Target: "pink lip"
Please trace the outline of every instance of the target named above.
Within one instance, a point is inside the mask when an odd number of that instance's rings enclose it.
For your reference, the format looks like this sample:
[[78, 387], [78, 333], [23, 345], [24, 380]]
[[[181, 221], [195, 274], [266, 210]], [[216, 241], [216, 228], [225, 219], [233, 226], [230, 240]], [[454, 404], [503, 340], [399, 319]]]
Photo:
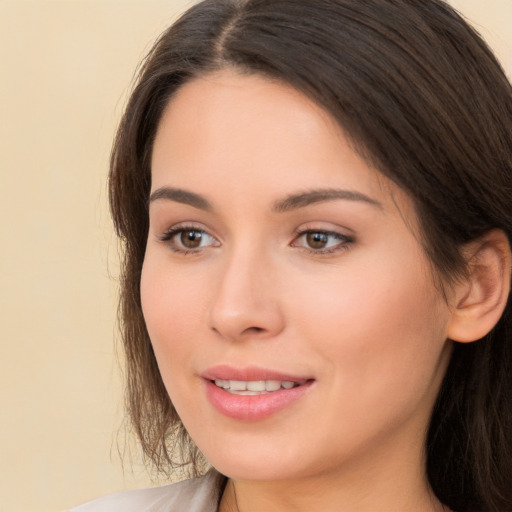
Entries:
[[296, 376], [268, 369], [252, 366], [241, 368], [236, 368], [225, 365], [217, 365], [207, 370], [201, 374], [202, 377], [209, 380], [221, 379], [226, 380], [242, 380], [246, 381], [269, 380], [273, 380], [299, 382], [310, 380], [310, 377], [300, 376]]
[[[207, 398], [217, 411], [229, 418], [246, 421], [257, 421], [262, 420], [288, 407], [298, 400], [308, 392], [315, 381], [309, 377], [295, 376], [257, 367], [249, 367], [238, 369], [224, 365], [220, 365], [209, 369], [200, 376], [204, 379]], [[214, 379], [231, 380], [243, 380], [247, 381], [266, 380], [293, 381], [300, 385], [290, 389], [282, 389], [264, 394], [251, 396], [232, 394], [215, 385]]]

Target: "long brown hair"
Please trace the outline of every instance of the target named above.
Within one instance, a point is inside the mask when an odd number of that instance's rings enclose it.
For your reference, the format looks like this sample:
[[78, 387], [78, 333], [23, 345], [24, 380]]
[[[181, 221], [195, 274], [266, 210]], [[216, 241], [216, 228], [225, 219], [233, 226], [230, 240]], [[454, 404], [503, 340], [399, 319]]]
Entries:
[[[444, 281], [452, 279], [466, 270], [460, 247], [493, 228], [501, 228], [512, 239], [512, 88], [500, 66], [480, 36], [442, 0], [206, 0], [192, 7], [161, 36], [143, 63], [113, 147], [110, 178], [110, 200], [115, 226], [125, 246], [120, 314], [127, 362], [128, 411], [145, 452], [161, 470], [173, 464], [174, 449], [181, 449], [179, 460], [197, 462], [198, 452], [187, 435], [163, 386], [141, 311], [139, 283], [148, 229], [148, 200], [151, 183], [150, 159], [154, 137], [163, 109], [177, 89], [194, 78], [228, 66], [244, 72], [262, 74], [292, 85], [330, 112], [347, 133], [362, 156], [412, 197], [421, 223], [424, 249]], [[428, 478], [437, 498], [456, 511], [512, 511], [512, 310], [510, 301], [503, 316], [491, 333], [475, 343], [456, 345], [432, 418], [426, 444]]]

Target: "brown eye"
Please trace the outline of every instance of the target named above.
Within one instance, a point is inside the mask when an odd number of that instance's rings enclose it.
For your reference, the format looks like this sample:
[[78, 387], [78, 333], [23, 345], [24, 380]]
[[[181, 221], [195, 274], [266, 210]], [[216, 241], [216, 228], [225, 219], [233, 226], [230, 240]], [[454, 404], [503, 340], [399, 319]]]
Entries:
[[308, 232], [306, 235], [306, 242], [308, 246], [312, 249], [323, 249], [327, 246], [329, 239], [328, 234], [321, 232]]
[[301, 247], [308, 250], [313, 253], [320, 254], [327, 254], [341, 251], [348, 248], [354, 242], [353, 238], [337, 232], [309, 230], [306, 230], [301, 233], [298, 236], [291, 244], [292, 247]]
[[216, 239], [207, 232], [197, 228], [191, 227], [178, 227], [176, 228], [172, 228], [161, 237], [160, 240], [168, 245], [174, 252], [186, 254], [198, 252], [209, 247], [218, 247], [220, 244]]
[[182, 230], [179, 236], [179, 239], [182, 246], [188, 249], [193, 249], [197, 248], [201, 246], [201, 242], [203, 238], [203, 232], [196, 230]]

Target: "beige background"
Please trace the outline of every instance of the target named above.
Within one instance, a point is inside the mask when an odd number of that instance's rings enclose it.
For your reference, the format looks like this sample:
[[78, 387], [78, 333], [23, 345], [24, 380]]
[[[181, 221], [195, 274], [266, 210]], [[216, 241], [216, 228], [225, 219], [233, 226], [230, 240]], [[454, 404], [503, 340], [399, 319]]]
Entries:
[[[0, 415], [0, 512], [55, 512], [88, 499], [123, 488], [147, 485], [149, 481], [136, 455], [122, 466], [118, 453], [127, 441], [118, 433], [122, 422], [122, 402], [119, 371], [114, 350], [116, 297], [117, 249], [108, 217], [105, 180], [110, 143], [135, 67], [156, 36], [191, 1], [49, 0], [0, 0]], [[453, 0], [453, 4], [465, 13], [490, 42], [512, 77], [512, 0]]]

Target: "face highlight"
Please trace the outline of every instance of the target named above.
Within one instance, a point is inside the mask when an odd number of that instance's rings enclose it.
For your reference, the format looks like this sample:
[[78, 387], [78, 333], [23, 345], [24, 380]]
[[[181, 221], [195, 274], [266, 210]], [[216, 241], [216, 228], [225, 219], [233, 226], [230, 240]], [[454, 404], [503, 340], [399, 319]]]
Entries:
[[367, 461], [396, 461], [397, 465], [417, 464], [422, 455], [424, 435], [450, 353], [445, 335], [451, 312], [433, 283], [431, 267], [411, 226], [418, 226], [411, 200], [355, 153], [332, 117], [293, 88], [256, 76], [225, 71], [189, 82], [174, 95], [161, 120], [153, 150], [149, 232], [140, 288], [145, 319], [165, 386], [187, 430], [210, 462], [225, 475], [242, 480], [297, 480], [324, 475], [336, 476]]

